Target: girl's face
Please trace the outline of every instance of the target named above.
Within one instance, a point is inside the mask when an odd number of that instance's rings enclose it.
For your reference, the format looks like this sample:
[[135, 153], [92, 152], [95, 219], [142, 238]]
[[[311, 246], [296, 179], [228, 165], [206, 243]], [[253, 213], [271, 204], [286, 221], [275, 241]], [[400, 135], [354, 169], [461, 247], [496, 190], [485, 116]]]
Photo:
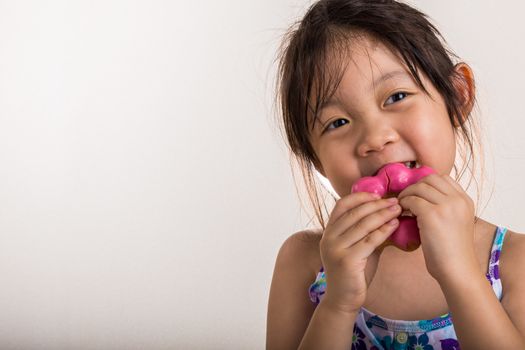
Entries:
[[319, 112], [317, 121], [311, 136], [312, 145], [320, 162], [318, 169], [328, 179], [335, 190], [341, 197], [350, 194], [353, 183], [361, 177], [374, 175], [381, 166], [390, 163], [416, 160], [419, 164], [429, 166], [439, 174], [450, 174], [454, 164], [456, 150], [454, 130], [449, 118], [444, 101], [425, 75], [420, 71], [420, 77], [432, 99], [421, 90], [413, 80], [408, 70], [395, 55], [382, 44], [363, 39], [352, 52], [351, 58], [336, 93]]

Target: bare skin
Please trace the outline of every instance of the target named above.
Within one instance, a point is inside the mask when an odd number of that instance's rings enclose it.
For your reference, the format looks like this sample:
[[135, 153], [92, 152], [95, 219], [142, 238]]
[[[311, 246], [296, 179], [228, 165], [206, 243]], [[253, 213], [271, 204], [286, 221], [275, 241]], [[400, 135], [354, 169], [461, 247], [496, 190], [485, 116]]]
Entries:
[[[266, 349], [289, 349], [298, 347], [315, 310], [315, 306], [308, 298], [307, 291], [322, 265], [319, 244], [323, 231], [299, 231], [290, 237], [283, 246], [279, 254], [282, 261], [288, 260], [288, 265], [295, 265], [292, 269], [278, 270], [277, 264], [272, 284], [268, 309], [267, 340]], [[388, 247], [381, 253], [376, 273], [369, 286], [368, 295], [363, 307], [372, 312], [386, 318], [397, 320], [422, 320], [436, 318], [449, 312], [449, 307], [438, 283], [426, 270], [421, 248], [409, 253], [403, 252], [393, 247]], [[508, 228], [500, 260], [500, 274], [503, 285], [503, 294], [502, 305], [509, 307], [510, 301], [504, 296], [511, 287], [510, 282], [515, 268], [523, 264], [523, 250], [525, 246], [525, 235], [516, 233]], [[480, 270], [485, 274], [487, 270], [491, 249], [495, 234], [496, 226], [482, 219], [478, 219], [475, 232], [475, 248]], [[406, 301], [410, 303], [410, 308], [403, 307]], [[283, 316], [283, 308], [287, 310], [287, 315]], [[392, 304], [392, 300], [400, 301]], [[290, 297], [282, 296], [287, 293]], [[348, 333], [353, 333], [349, 328]]]
[[[368, 288], [367, 298], [363, 307], [374, 313], [390, 319], [407, 320], [422, 320], [435, 318], [448, 313], [449, 309], [438, 282], [426, 271], [424, 259], [421, 248], [409, 253], [405, 252], [393, 247], [387, 247], [381, 254], [375, 276]], [[496, 226], [479, 218], [476, 228], [475, 244], [477, 256], [481, 270], [486, 274]], [[313, 242], [320, 241], [322, 234], [318, 231], [309, 233]], [[313, 250], [310, 254], [315, 255], [314, 252], [319, 252], [318, 246], [316, 250], [315, 244], [306, 245]], [[506, 243], [514, 233], [507, 230]], [[321, 264], [321, 258], [319, 253], [316, 258], [317, 263]], [[312, 275], [316, 275], [319, 269], [312, 271]], [[403, 307], [407, 304], [411, 304], [410, 308]], [[392, 299], [398, 302], [391, 303]]]

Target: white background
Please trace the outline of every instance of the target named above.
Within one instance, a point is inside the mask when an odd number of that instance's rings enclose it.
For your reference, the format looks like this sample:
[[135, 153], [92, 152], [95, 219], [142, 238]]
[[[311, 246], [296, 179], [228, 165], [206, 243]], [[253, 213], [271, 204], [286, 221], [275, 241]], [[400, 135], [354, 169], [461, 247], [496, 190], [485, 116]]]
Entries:
[[[274, 123], [273, 92], [276, 50], [284, 30], [306, 10], [310, 2], [286, 0], [170, 1], [0, 1], [0, 349], [264, 349], [268, 291], [277, 251], [286, 237], [308, 225], [309, 214], [302, 210], [293, 183], [286, 148]], [[424, 0], [411, 2], [430, 15], [454, 51], [475, 69], [485, 143], [488, 178], [484, 188], [486, 207], [481, 217], [519, 232], [525, 231], [521, 200], [525, 195], [521, 180], [525, 171], [524, 108], [523, 88], [525, 43], [521, 1], [483, 1]]]

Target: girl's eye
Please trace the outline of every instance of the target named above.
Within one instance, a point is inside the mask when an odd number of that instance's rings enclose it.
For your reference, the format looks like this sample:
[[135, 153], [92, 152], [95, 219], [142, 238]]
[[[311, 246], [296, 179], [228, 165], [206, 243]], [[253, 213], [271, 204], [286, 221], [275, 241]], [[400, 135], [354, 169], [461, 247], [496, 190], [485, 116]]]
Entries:
[[[398, 97], [393, 99], [394, 100], [393, 103], [403, 99], [407, 96], [408, 96], [408, 93], [404, 92], [398, 92], [390, 96], [385, 103], [385, 106], [386, 105], [390, 103], [386, 103], [387, 102], [391, 100], [394, 97]], [[398, 98], [403, 95], [404, 97], [402, 98]]]
[[336, 120], [328, 124], [328, 125], [325, 130], [326, 131], [330, 129], [335, 129], [348, 123], [348, 120], [344, 119], [336, 119]]

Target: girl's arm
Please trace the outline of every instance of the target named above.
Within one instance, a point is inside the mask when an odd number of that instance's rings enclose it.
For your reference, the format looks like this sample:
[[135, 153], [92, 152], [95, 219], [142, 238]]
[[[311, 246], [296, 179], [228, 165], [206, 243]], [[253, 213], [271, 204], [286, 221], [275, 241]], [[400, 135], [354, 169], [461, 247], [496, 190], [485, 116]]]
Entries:
[[[506, 245], [508, 259], [501, 258], [500, 263], [506, 271], [513, 271], [512, 275], [501, 275], [502, 280], [509, 281], [504, 286], [504, 298], [499, 302], [479, 265], [473, 264], [471, 269], [467, 271], [460, 271], [456, 274], [440, 282], [450, 310], [458, 340], [463, 350], [516, 349], [525, 349], [525, 239], [524, 235], [520, 244], [515, 244], [513, 249], [516, 253], [510, 258], [510, 238]], [[477, 261], [473, 256], [471, 261]], [[508, 266], [503, 266], [505, 262]]]
[[358, 313], [344, 312], [335, 308], [331, 308], [327, 298], [324, 298], [316, 309], [311, 319], [307, 330], [300, 344], [298, 349], [302, 350], [311, 349], [342, 349], [346, 350], [351, 347], [353, 334], [353, 328]]
[[312, 239], [312, 235], [302, 231], [293, 235], [285, 241], [277, 256], [269, 297], [267, 321], [266, 349], [272, 350], [281, 349], [339, 349], [349, 349], [351, 345], [354, 324], [356, 315], [333, 311], [326, 298], [316, 307], [309, 299], [308, 288], [315, 278], [315, 273], [313, 273], [312, 261], [320, 260], [315, 254], [319, 255], [318, 239]]

